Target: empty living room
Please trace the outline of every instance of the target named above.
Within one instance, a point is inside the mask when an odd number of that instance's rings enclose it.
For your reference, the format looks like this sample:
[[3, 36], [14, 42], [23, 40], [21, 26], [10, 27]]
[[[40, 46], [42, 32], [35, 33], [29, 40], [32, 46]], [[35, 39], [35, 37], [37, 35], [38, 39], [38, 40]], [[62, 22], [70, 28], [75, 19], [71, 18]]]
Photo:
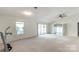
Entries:
[[79, 7], [0, 7], [0, 51], [3, 52], [79, 52], [79, 36], [78, 38], [79, 34]]
[[79, 59], [79, 27], [79, 1], [77, 0], [0, 0], [0, 59]]

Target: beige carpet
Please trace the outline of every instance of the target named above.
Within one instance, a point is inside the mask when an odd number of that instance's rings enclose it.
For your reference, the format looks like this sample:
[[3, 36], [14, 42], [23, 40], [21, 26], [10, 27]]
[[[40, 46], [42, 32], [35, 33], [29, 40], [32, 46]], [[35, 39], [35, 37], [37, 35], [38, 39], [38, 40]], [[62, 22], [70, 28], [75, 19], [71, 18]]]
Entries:
[[17, 41], [12, 44], [13, 48], [11, 52], [74, 52], [75, 50], [75, 52], [79, 51], [79, 38], [77, 37], [61, 37], [50, 35], [41, 35], [43, 36], [32, 38], [26, 39]]

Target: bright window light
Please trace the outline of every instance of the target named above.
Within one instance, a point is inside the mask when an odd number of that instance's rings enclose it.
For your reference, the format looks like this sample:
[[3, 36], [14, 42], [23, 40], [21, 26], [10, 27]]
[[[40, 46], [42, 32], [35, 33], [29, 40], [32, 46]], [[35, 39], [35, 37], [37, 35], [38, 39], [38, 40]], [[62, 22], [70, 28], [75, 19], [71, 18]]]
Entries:
[[16, 33], [17, 35], [21, 35], [24, 34], [24, 22], [16, 22]]
[[47, 25], [45, 24], [38, 24], [38, 35], [43, 35], [47, 33]]
[[63, 34], [63, 28], [61, 24], [58, 24], [54, 25], [54, 33], [57, 35], [62, 36]]

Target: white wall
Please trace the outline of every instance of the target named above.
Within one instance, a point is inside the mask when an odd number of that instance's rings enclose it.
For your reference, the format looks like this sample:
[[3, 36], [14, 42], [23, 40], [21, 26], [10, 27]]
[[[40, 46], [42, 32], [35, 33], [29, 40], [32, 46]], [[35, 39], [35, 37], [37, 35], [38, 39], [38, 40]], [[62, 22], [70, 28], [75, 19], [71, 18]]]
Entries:
[[[4, 32], [4, 31], [7, 26], [11, 26], [11, 28], [12, 29], [8, 30], [14, 34], [12, 36], [8, 36], [7, 41], [9, 41], [21, 38], [25, 38], [33, 36], [36, 36], [37, 34], [37, 23], [35, 19], [31, 19], [27, 18], [26, 19], [20, 18], [9, 16], [0, 16], [0, 32]], [[56, 24], [67, 24], [67, 33], [66, 31], [67, 35], [65, 36], [77, 36], [77, 32], [78, 32], [77, 28], [77, 24], [79, 21], [79, 14], [77, 14], [75, 15], [61, 19], [54, 22], [50, 23], [47, 24], [47, 32], [50, 33], [51, 31], [51, 27], [52, 29], [51, 25]], [[20, 22], [21, 20], [23, 22], [24, 21], [25, 26], [24, 31], [24, 35], [19, 35], [21, 36], [16, 35], [16, 24], [15, 26], [16, 22]]]
[[[13, 35], [12, 36], [8, 35], [7, 40], [8, 41], [15, 40], [21, 38], [25, 38], [35, 36], [37, 35], [37, 25], [35, 20], [26, 18], [27, 19], [13, 17], [9, 16], [0, 16], [0, 32], [4, 32], [5, 28], [9, 26], [11, 26], [10, 30], [8, 31], [13, 33]], [[20, 21], [24, 22], [24, 27], [25, 25], [24, 30], [24, 35], [16, 35], [16, 22], [20, 22]]]
[[51, 22], [51, 26], [55, 24], [66, 24], [67, 26], [67, 30], [66, 34], [67, 32], [66, 36], [78, 36], [77, 33], [78, 35], [77, 24], [79, 21], [79, 14], [74, 14], [76, 15], [72, 15], [72, 16], [61, 19], [58, 20], [52, 23]]
[[47, 34], [51, 34], [51, 24], [49, 23], [47, 23]]

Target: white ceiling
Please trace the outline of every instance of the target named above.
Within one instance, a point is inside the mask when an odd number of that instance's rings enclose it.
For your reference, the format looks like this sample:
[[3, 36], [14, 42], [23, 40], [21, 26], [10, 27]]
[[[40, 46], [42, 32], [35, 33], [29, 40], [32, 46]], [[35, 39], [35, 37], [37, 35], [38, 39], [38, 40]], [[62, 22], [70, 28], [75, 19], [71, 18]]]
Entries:
[[[5, 16], [9, 15], [8, 16], [18, 17], [21, 18], [19, 17], [24, 18], [29, 19], [27, 18], [35, 20], [33, 19], [35, 19], [39, 22], [46, 22], [47, 23], [48, 22], [55, 21], [55, 19], [57, 16], [58, 15], [62, 13], [66, 13], [68, 16], [68, 17], [77, 13], [79, 13], [79, 8], [75, 7], [76, 8], [72, 7], [40, 7], [37, 9], [32, 8], [34, 7], [0, 7], [0, 15]], [[28, 11], [33, 12], [33, 15], [31, 16], [27, 16], [21, 13], [24, 11]]]

